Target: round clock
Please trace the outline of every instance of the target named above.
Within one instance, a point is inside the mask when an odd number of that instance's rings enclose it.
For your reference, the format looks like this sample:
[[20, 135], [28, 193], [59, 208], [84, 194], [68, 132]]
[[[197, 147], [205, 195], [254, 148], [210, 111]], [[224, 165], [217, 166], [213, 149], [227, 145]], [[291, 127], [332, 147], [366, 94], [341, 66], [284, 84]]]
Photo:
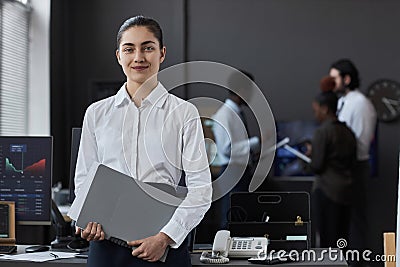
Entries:
[[381, 79], [372, 83], [368, 88], [367, 94], [371, 101], [375, 107], [379, 119], [386, 122], [391, 121], [395, 119], [400, 116], [400, 84], [396, 81], [385, 79]]

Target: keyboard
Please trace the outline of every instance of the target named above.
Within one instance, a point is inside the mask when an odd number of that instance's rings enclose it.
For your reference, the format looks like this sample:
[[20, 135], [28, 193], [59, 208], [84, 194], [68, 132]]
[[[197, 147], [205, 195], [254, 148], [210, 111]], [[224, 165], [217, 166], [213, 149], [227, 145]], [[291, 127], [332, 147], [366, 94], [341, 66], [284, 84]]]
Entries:
[[0, 245], [0, 254], [9, 254], [15, 252], [17, 250], [17, 246], [10, 246]]

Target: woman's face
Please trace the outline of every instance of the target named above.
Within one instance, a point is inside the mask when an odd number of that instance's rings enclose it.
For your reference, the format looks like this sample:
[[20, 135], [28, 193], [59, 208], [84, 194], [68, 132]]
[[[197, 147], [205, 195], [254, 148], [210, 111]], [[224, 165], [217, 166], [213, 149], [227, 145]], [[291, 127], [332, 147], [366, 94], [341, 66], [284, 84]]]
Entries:
[[129, 83], [130, 82], [141, 84], [159, 71], [160, 64], [165, 60], [166, 47], [160, 49], [159, 40], [144, 26], [134, 26], [125, 31], [122, 36], [119, 48], [116, 52], [117, 59], [123, 70]]

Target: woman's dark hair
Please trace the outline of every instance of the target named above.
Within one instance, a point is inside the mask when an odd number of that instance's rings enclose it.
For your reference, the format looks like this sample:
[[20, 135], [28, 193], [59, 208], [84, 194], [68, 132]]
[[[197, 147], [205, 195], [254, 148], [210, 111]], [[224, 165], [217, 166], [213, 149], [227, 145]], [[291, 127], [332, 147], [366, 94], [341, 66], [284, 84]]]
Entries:
[[160, 45], [160, 49], [162, 49], [164, 45], [163, 44], [163, 37], [162, 30], [158, 22], [151, 18], [139, 15], [128, 19], [123, 23], [119, 29], [117, 36], [117, 49], [119, 49], [120, 44], [122, 36], [124, 32], [132, 27], [138, 26], [142, 26], [146, 27], [149, 31], [153, 33], [154, 35], [158, 40]]
[[351, 79], [350, 85], [346, 86], [351, 90], [355, 90], [353, 89], [359, 88], [360, 82], [358, 71], [354, 64], [351, 60], [347, 59], [342, 59], [337, 61], [331, 65], [331, 69], [333, 68], [338, 70], [342, 79], [346, 76], [344, 75], [349, 75]]
[[321, 106], [325, 106], [329, 109], [328, 110], [334, 114], [336, 114], [337, 108], [337, 104], [338, 100], [337, 96], [334, 92], [330, 91], [326, 92], [322, 92], [315, 97], [314, 101], [318, 103]]

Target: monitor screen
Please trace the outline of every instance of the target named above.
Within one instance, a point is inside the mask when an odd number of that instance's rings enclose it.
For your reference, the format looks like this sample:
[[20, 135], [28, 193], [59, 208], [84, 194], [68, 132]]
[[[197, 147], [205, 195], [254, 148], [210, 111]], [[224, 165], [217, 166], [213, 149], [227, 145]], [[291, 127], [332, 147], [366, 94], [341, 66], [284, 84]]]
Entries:
[[[314, 132], [318, 125], [314, 120], [297, 120], [295, 121], [276, 121], [277, 141], [278, 142], [287, 137], [290, 139], [288, 145], [300, 152], [305, 153], [306, 151], [306, 143], [312, 140]], [[277, 149], [274, 161], [274, 176], [309, 176], [313, 175], [308, 168], [305, 168], [305, 163], [295, 155], [283, 147]]]
[[74, 181], [76, 165], [78, 154], [79, 148], [82, 129], [80, 128], [73, 128], [72, 130], [71, 143], [71, 150], [70, 165], [70, 169], [69, 194], [69, 200], [71, 204], [75, 198], [75, 196], [74, 189], [75, 191]]
[[18, 224], [35, 225], [51, 225], [51, 196], [52, 174], [52, 137], [3, 137], [0, 137], [0, 201], [11, 201], [15, 202], [16, 221]]
[[0, 202], [0, 238], [10, 238], [9, 231], [9, 208], [8, 204], [1, 204]]

